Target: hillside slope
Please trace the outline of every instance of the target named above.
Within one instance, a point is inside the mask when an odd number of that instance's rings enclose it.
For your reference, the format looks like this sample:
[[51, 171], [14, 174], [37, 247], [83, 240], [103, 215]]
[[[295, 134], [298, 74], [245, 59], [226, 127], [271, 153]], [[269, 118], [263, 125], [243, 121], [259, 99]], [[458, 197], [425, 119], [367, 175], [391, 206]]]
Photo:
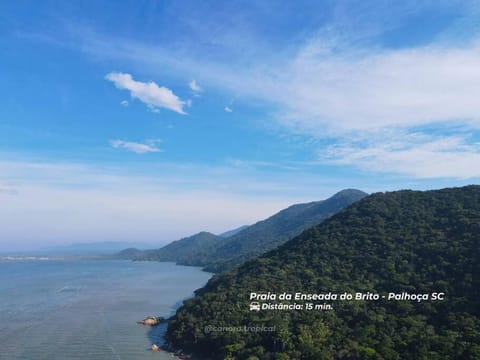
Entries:
[[159, 249], [153, 250], [147, 250], [133, 255], [133, 260], [167, 261], [175, 262], [181, 265], [187, 265], [196, 266], [205, 263], [210, 256], [221, 242], [225, 241], [224, 237], [218, 236], [208, 232], [201, 232], [194, 235], [173, 242]]
[[227, 238], [235, 235], [249, 227], [249, 225], [244, 225], [239, 227], [228, 231], [221, 234], [219, 234], [219, 236]]
[[[205, 358], [222, 359], [474, 359], [480, 359], [480, 185], [425, 192], [407, 191], [374, 194], [356, 203], [319, 225], [307, 230], [291, 241], [257, 259], [248, 262], [238, 268], [215, 277], [191, 299], [186, 301], [169, 323], [166, 339], [171, 346], [195, 353]], [[445, 301], [357, 301], [333, 302], [334, 309], [325, 311], [275, 310], [249, 311], [250, 292], [269, 292], [277, 293], [366, 292], [385, 294], [389, 292], [431, 293], [446, 292]], [[214, 327], [236, 327], [244, 325], [274, 327], [274, 331], [208, 331]]]
[[181, 265], [202, 266], [206, 271], [215, 272], [220, 272], [234, 267], [249, 259], [256, 257], [282, 244], [312, 225], [318, 224], [344, 208], [368, 195], [360, 190], [348, 189], [339, 192], [326, 200], [293, 205], [268, 218], [253, 225], [245, 227], [241, 230], [237, 229], [232, 230], [233, 236], [227, 237], [206, 232], [201, 232], [192, 236], [175, 241], [159, 249], [140, 251], [131, 248], [116, 255], [122, 259], [164, 261], [172, 261]]
[[262, 221], [260, 221], [248, 227], [244, 230], [222, 242], [211, 256], [211, 260], [204, 266], [206, 270], [214, 272], [220, 272], [238, 265], [247, 260], [251, 259], [277, 247], [299, 234], [304, 230], [325, 220], [344, 208], [368, 195], [360, 190], [352, 189], [345, 189], [325, 200], [293, 205]]

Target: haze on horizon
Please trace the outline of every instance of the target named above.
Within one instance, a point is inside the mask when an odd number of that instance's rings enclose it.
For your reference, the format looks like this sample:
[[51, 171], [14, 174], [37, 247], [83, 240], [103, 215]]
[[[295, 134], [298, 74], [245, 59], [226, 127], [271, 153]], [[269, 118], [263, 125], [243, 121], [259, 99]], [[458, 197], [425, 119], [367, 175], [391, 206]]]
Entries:
[[347, 1], [265, 1], [231, 2], [205, 1], [102, 1], [93, 2], [5, 1], [0, 4], [0, 251], [84, 242], [121, 241], [161, 244], [204, 230], [219, 233], [262, 219], [293, 203], [321, 200], [347, 187], [369, 192], [405, 189], [430, 189], [479, 183], [480, 175], [480, 65], [480, 7], [476, 1]]

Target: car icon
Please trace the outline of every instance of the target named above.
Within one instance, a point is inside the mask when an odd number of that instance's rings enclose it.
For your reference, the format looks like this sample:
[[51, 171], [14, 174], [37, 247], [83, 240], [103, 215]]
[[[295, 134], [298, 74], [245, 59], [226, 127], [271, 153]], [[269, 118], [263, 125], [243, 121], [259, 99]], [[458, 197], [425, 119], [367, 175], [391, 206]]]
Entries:
[[259, 311], [261, 310], [260, 303], [256, 302], [252, 302], [250, 305], [250, 311]]

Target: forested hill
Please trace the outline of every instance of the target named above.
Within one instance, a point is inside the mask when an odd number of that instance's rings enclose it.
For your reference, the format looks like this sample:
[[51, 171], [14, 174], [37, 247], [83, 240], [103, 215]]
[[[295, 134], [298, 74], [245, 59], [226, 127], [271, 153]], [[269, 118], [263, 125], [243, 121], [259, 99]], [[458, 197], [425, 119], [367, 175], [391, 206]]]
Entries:
[[196, 266], [207, 262], [212, 254], [220, 243], [226, 240], [224, 237], [218, 236], [208, 232], [200, 232], [200, 233], [175, 241], [159, 249], [136, 252], [130, 250], [125, 258], [136, 260], [169, 261], [175, 262], [179, 264]]
[[224, 233], [218, 235], [227, 238], [237, 234], [242, 231], [249, 227], [247, 226], [249, 225], [244, 225], [239, 227], [228, 231]]
[[219, 272], [233, 267], [275, 248], [289, 240], [311, 226], [316, 225], [333, 215], [344, 208], [368, 195], [360, 190], [350, 189], [345, 189], [325, 200], [293, 205], [283, 210], [264, 220], [250, 226], [219, 244], [215, 252], [211, 254], [211, 259], [207, 264], [203, 264], [206, 270], [214, 272]]
[[368, 195], [360, 190], [346, 189], [325, 200], [293, 205], [268, 218], [253, 225], [246, 227], [242, 231], [233, 230], [233, 236], [227, 237], [204, 232], [173, 242], [159, 249], [140, 252], [129, 249], [118, 254], [119, 257], [135, 260], [173, 261], [182, 265], [203, 266], [207, 271], [220, 272], [238, 265], [247, 260], [253, 258], [279, 246], [313, 225], [318, 224], [344, 208]]
[[[277, 249], [214, 278], [191, 299], [186, 301], [169, 323], [166, 338], [170, 345], [212, 359], [426, 359], [480, 359], [480, 185], [424, 192], [406, 191], [374, 194], [356, 203], [317, 226], [313, 227]], [[249, 311], [249, 293], [262, 291], [279, 293], [364, 292], [381, 293], [398, 292], [421, 293], [446, 292], [445, 301], [365, 301], [333, 302], [334, 310], [275, 310]], [[275, 326], [275, 331], [207, 331], [213, 327], [234, 327], [243, 326]]]

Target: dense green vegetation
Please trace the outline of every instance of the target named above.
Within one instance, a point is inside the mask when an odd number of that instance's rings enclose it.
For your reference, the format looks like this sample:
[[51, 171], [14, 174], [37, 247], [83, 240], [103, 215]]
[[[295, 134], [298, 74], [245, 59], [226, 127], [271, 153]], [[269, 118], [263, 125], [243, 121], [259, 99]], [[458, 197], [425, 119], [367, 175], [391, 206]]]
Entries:
[[138, 253], [133, 253], [132, 260], [172, 261], [178, 263], [178, 264], [196, 266], [202, 265], [209, 260], [212, 252], [214, 252], [218, 245], [226, 240], [224, 237], [218, 236], [208, 232], [200, 232], [200, 233], [175, 241], [157, 250], [148, 250]]
[[239, 227], [228, 231], [219, 235], [219, 236], [226, 237], [230, 237], [235, 235], [241, 231], [245, 230], [248, 226], [249, 225], [244, 225]]
[[231, 268], [277, 247], [312, 226], [318, 224], [347, 206], [367, 195], [360, 190], [346, 189], [325, 200], [293, 205], [264, 220], [240, 230], [235, 229], [232, 236], [226, 237], [204, 232], [174, 242], [160, 249], [137, 252], [132, 249], [119, 253], [120, 258], [138, 260], [173, 261], [182, 265], [203, 266], [207, 271], [218, 272]]
[[112, 256], [114, 258], [123, 259], [127, 260], [134, 259], [137, 257], [142, 255], [143, 253], [143, 251], [136, 248], [127, 248], [117, 253]]
[[339, 192], [325, 200], [293, 205], [266, 219], [258, 222], [235, 235], [231, 237], [219, 245], [215, 252], [211, 254], [210, 260], [205, 266], [205, 270], [213, 272], [220, 272], [238, 265], [245, 261], [256, 257], [266, 252], [275, 248], [298, 235], [304, 230], [325, 220], [344, 208], [368, 195], [361, 191], [353, 189], [347, 189]]
[[[356, 203], [319, 225], [304, 231], [301, 235], [272, 251], [235, 269], [213, 277], [203, 289], [199, 290], [194, 298], [186, 301], [169, 323], [166, 338], [170, 345], [206, 358], [221, 359], [434, 359], [480, 359], [480, 185], [426, 192], [406, 191], [374, 194]], [[402, 301], [334, 302], [335, 309], [328, 311], [249, 311], [249, 293], [262, 291], [318, 293], [331, 291], [344, 292], [406, 292], [419, 293], [446, 292], [446, 300], [418, 302]], [[275, 326], [274, 332], [204, 332], [206, 326], [243, 326]]]

